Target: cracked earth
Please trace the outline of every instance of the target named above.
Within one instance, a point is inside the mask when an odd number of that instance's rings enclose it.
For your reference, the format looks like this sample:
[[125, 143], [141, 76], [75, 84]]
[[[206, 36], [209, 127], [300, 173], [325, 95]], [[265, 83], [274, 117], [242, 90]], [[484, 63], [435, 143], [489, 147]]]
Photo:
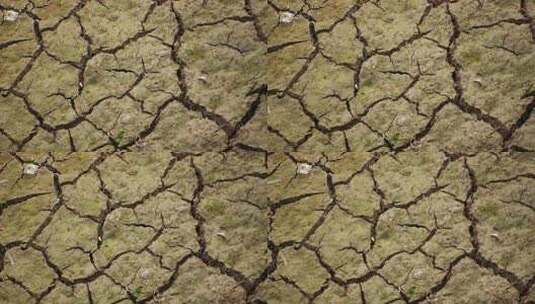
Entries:
[[141, 1], [81, 0], [0, 0], [0, 303], [221, 303], [282, 304], [305, 303], [501, 303], [535, 304], [535, 127], [532, 116], [535, 105], [535, 1], [531, 0], [145, 0]]

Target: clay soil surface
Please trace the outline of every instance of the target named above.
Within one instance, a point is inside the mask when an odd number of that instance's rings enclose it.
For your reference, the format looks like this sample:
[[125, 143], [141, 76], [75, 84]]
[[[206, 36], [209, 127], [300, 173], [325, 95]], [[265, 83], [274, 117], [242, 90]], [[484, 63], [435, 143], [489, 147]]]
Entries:
[[535, 304], [535, 80], [535, 0], [89, 0], [0, 0], [0, 304], [107, 304], [111, 303], [196, 304], [347, 304], [404, 303], [467, 304]]

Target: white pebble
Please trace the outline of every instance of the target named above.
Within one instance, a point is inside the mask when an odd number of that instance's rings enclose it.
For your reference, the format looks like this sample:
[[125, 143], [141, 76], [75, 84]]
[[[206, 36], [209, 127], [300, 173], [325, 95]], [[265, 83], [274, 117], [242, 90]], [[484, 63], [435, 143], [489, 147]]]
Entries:
[[10, 22], [14, 22], [18, 19], [19, 13], [17, 11], [9, 10], [4, 13], [4, 20]]
[[307, 163], [299, 163], [297, 166], [297, 173], [300, 174], [308, 174], [310, 173], [312, 169], [312, 165], [311, 165]]
[[200, 75], [197, 79], [205, 83], [209, 82], [208, 81], [208, 77], [205, 75]]
[[31, 163], [26, 163], [28, 164], [24, 164], [23, 169], [23, 173], [26, 175], [35, 175], [37, 172], [39, 168], [40, 167], [36, 165]]
[[148, 270], [143, 270], [140, 274], [140, 278], [144, 280], [148, 279], [150, 275], [150, 271]]
[[479, 78], [475, 78], [473, 81], [479, 85], [479, 86], [483, 86], [483, 82], [482, 79], [478, 77]]
[[295, 15], [291, 12], [282, 12], [279, 18], [281, 23], [288, 24], [292, 22], [295, 17]]

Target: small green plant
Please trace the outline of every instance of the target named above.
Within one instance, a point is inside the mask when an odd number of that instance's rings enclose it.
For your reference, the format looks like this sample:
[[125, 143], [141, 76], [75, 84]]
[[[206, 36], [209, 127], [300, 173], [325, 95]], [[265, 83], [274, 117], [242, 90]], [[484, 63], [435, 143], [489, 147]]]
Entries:
[[461, 52], [461, 57], [464, 62], [468, 64], [480, 62], [482, 58], [482, 54], [480, 50], [476, 48], [470, 48]]
[[506, 254], [504, 254], [498, 258], [498, 261], [501, 266], [507, 267], [511, 265], [514, 260], [514, 255]]
[[407, 291], [407, 295], [412, 298], [414, 295], [415, 297], [416, 291], [416, 287], [412, 286], [414, 287], [410, 287]]
[[120, 130], [118, 134], [114, 137], [114, 141], [118, 144], [116, 145], [120, 145], [123, 140], [124, 140], [124, 136], [125, 134], [124, 130]]
[[362, 82], [361, 87], [370, 87], [374, 84], [374, 80], [372, 78], [368, 78]]
[[225, 205], [221, 203], [217, 202], [209, 202], [205, 204], [206, 211], [212, 216], [217, 216], [221, 215], [225, 213]]
[[385, 230], [380, 232], [377, 238], [378, 239], [389, 239], [393, 234], [391, 230], [387, 229]]
[[400, 134], [397, 133], [393, 135], [389, 140], [391, 144], [395, 146], [396, 145], [400, 143]]
[[136, 299], [140, 297], [142, 292], [142, 287], [140, 286], [138, 287], [136, 287], [132, 292], [132, 294]]
[[500, 207], [499, 205], [492, 203], [488, 203], [484, 205], [483, 205], [478, 208], [478, 211], [486, 218], [499, 216]]

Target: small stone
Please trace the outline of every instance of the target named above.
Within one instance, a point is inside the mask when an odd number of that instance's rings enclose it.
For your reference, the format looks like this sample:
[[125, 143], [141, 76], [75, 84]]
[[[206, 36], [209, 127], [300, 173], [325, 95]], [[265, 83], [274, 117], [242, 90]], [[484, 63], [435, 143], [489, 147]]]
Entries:
[[358, 83], [355, 83], [354, 87], [357, 91], [359, 88], [359, 87]]
[[162, 57], [169, 56], [169, 51], [165, 50], [163, 50], [156, 53], [157, 56]]
[[424, 271], [420, 270], [415, 270], [417, 271], [413, 272], [412, 277], [415, 279], [421, 279], [423, 277], [424, 273]]
[[292, 22], [294, 20], [295, 16], [292, 12], [282, 12], [279, 18], [281, 23], [288, 24]]
[[396, 119], [399, 124], [404, 124], [409, 121], [410, 117], [407, 115], [401, 115], [396, 118]]
[[297, 173], [305, 175], [310, 173], [312, 169], [312, 165], [311, 165], [307, 163], [299, 163], [297, 166]]
[[6, 254], [8, 257], [10, 261], [11, 265], [15, 266], [13, 265], [15, 265], [15, 261], [11, 255], [10, 256], [9, 252], [6, 252]]
[[490, 237], [498, 241], [500, 241], [499, 235], [496, 233], [492, 233], [491, 232]]
[[205, 74], [201, 75], [197, 78], [197, 79], [202, 82], [207, 83], [208, 83], [208, 79], [207, 75], [203, 75]]
[[26, 175], [36, 175], [39, 168], [40, 167], [36, 165], [31, 163], [26, 163], [28, 164], [24, 164], [23, 169], [23, 173]]
[[14, 22], [18, 19], [19, 13], [17, 11], [9, 10], [4, 13], [4, 20], [10, 22]]
[[52, 206], [53, 205], [56, 205], [60, 203], [61, 199], [60, 201], [60, 198], [56, 198], [53, 202]]
[[475, 78], [473, 81], [480, 86], [483, 87], [483, 83], [481, 78], [477, 77], [479, 78]]
[[223, 232], [218, 232], [217, 231], [216, 236], [220, 237], [224, 239], [226, 239], [226, 234]]
[[144, 280], [148, 279], [150, 275], [151, 274], [149, 270], [146, 269], [144, 270], [140, 273], [140, 278]]

